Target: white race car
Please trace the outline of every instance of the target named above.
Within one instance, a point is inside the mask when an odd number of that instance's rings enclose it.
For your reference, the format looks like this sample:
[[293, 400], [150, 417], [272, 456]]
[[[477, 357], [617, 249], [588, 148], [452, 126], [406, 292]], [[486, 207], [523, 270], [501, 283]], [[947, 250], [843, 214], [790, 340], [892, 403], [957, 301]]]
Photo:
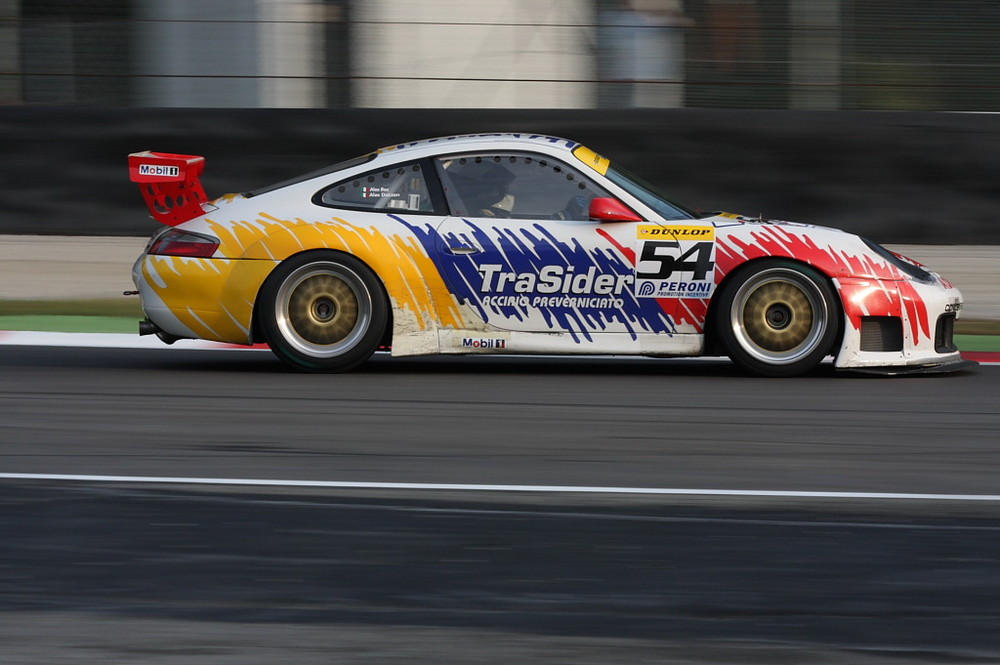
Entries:
[[396, 145], [275, 185], [208, 201], [199, 179], [205, 160], [196, 156], [146, 152], [130, 155], [131, 178], [139, 183], [152, 215], [167, 226], [155, 234], [133, 268], [145, 315], [139, 331], [162, 339], [197, 338], [247, 345], [264, 342], [289, 366], [308, 371], [345, 371], [357, 367], [383, 346], [395, 356], [438, 354], [589, 354], [666, 357], [726, 354], [743, 369], [764, 376], [791, 376], [807, 372], [830, 355], [838, 368], [899, 372], [952, 370], [967, 366], [953, 343], [953, 325], [962, 308], [962, 296], [953, 285], [918, 264], [861, 237], [830, 228], [749, 218], [727, 213], [699, 213], [666, 198], [652, 186], [571, 139], [529, 134], [485, 134], [437, 138]]

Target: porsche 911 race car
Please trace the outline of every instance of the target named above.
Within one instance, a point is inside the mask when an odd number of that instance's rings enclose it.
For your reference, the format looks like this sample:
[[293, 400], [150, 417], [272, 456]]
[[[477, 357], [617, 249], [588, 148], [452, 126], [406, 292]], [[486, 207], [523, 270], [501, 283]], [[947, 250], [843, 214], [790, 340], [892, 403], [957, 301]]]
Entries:
[[669, 199], [630, 172], [572, 140], [532, 134], [487, 134], [435, 138], [386, 147], [289, 181], [209, 201], [200, 182], [203, 157], [149, 152], [130, 154], [130, 175], [138, 183], [153, 217], [167, 225], [154, 234], [132, 271], [147, 319], [140, 323], [140, 334], [157, 334], [164, 342], [190, 337], [246, 345], [263, 342], [286, 364], [305, 371], [347, 371], [363, 363], [380, 347], [390, 348], [393, 356], [440, 354], [591, 354], [665, 357], [725, 354], [746, 371], [766, 376], [791, 376], [807, 372], [830, 355], [840, 369], [874, 369], [887, 372], [951, 370], [966, 366], [953, 342], [953, 327], [964, 302], [956, 287], [918, 264], [861, 237], [830, 228], [749, 218], [729, 213], [699, 213]]

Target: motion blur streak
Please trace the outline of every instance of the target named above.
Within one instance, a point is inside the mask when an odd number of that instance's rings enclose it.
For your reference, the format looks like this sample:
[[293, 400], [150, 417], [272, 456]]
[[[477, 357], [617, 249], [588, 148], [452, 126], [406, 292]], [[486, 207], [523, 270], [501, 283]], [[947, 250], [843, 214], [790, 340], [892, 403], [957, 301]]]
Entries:
[[970, 501], [1000, 502], [1000, 495], [895, 493], [864, 492], [806, 491], [669, 488], [513, 485], [483, 484], [325, 481], [258, 479], [83, 475], [66, 474], [0, 473], [0, 480], [34, 480], [127, 483], [218, 485], [295, 487], [306, 488], [438, 490], [504, 492], [532, 492], [555, 493], [670, 495], [689, 496], [721, 496], [853, 499], [891, 500]]

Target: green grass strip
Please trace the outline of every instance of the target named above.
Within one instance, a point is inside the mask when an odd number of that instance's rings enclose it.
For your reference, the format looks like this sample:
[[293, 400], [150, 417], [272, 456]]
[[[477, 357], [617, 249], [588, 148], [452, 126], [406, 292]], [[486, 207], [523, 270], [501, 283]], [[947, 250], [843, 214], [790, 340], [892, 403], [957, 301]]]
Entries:
[[955, 335], [954, 340], [959, 349], [963, 351], [992, 352], [1000, 352], [1000, 336], [990, 335]]
[[17, 316], [76, 316], [99, 317], [128, 317], [142, 319], [143, 315], [138, 297], [123, 297], [112, 299], [66, 300], [0, 300], [0, 317]]
[[133, 333], [138, 334], [138, 323], [139, 317], [129, 318], [122, 317], [80, 316], [69, 315], [65, 316], [26, 315], [24, 316], [0, 316], [0, 330], [13, 331], [70, 332], [97, 333]]
[[123, 297], [112, 299], [68, 300], [0, 300], [0, 330], [19, 331], [68, 332], [137, 333], [138, 321], [144, 318], [138, 297]]

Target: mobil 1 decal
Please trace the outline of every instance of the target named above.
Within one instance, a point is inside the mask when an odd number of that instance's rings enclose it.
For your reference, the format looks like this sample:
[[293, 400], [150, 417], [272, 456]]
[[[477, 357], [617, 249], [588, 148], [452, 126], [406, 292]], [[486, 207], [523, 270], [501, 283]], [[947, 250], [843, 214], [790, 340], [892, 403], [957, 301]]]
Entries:
[[714, 239], [715, 227], [688, 225], [670, 225], [642, 224], [637, 226], [637, 251], [635, 293], [638, 298], [709, 298], [714, 290], [715, 246]]

